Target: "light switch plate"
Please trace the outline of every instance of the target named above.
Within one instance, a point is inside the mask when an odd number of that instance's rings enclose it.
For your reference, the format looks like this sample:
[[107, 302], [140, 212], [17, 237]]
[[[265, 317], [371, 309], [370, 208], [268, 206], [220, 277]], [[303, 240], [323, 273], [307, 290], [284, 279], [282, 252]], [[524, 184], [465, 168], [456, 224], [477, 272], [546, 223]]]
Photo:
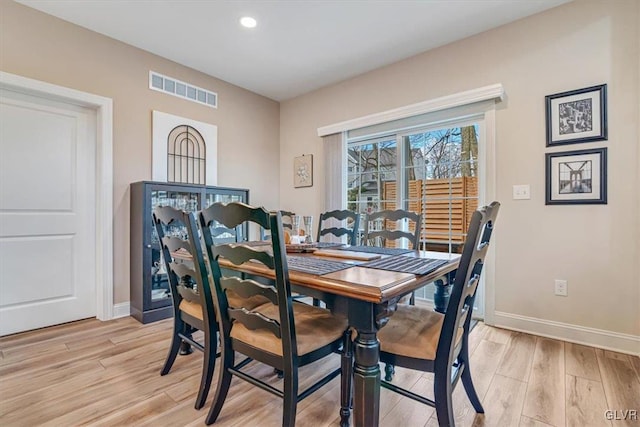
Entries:
[[555, 295], [560, 296], [568, 296], [568, 281], [566, 280], [559, 279], [555, 279]]
[[530, 185], [526, 184], [522, 185], [513, 185], [513, 199], [516, 200], [526, 200], [530, 199]]

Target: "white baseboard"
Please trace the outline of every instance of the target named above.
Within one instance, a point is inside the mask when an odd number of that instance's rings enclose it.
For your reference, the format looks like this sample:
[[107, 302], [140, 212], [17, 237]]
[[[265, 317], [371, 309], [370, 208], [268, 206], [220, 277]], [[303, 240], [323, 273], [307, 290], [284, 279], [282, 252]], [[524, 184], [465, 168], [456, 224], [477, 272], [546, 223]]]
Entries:
[[115, 304], [113, 307], [113, 317], [114, 319], [124, 317], [126, 317], [130, 315], [130, 302], [125, 302], [123, 303]]
[[494, 326], [517, 331], [524, 332], [545, 337], [558, 339], [573, 343], [581, 344], [622, 353], [640, 356], [640, 336], [625, 334], [553, 321], [496, 311], [494, 314]]
[[[640, 356], [640, 336], [625, 334], [553, 321], [496, 311], [494, 315], [495, 322], [494, 326], [503, 328], [561, 340], [574, 343], [581, 344], [632, 355]], [[113, 305], [113, 319], [125, 317], [130, 315], [130, 301]], [[420, 301], [422, 305], [429, 306], [433, 303]]]

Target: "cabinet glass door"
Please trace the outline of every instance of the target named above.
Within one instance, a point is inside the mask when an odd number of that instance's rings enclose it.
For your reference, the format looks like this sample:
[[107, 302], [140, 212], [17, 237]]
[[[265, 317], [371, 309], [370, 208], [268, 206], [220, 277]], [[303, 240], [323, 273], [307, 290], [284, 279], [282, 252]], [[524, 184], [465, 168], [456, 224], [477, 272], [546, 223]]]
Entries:
[[[151, 238], [151, 264], [150, 268], [151, 286], [151, 301], [153, 307], [164, 305], [170, 303], [170, 288], [165, 263], [163, 258], [158, 236], [152, 221], [150, 221], [152, 229], [150, 232]], [[198, 211], [200, 204], [200, 193], [161, 190], [151, 189], [151, 211], [158, 206], [168, 206], [187, 211]], [[168, 235], [178, 236], [182, 238], [187, 238], [187, 230], [185, 224], [177, 224], [169, 227], [165, 232]]]
[[[236, 229], [230, 229], [225, 227], [221, 224], [216, 223], [210, 227], [215, 243], [219, 244], [235, 242], [244, 240], [244, 236], [247, 234], [242, 227], [236, 227]], [[233, 192], [222, 189], [215, 192], [207, 192], [205, 196], [205, 208], [217, 202], [225, 203], [236, 202], [246, 202], [246, 196], [244, 192]]]
[[205, 199], [205, 208], [216, 202], [228, 203], [233, 202], [245, 202], [245, 197], [243, 193], [207, 193]]

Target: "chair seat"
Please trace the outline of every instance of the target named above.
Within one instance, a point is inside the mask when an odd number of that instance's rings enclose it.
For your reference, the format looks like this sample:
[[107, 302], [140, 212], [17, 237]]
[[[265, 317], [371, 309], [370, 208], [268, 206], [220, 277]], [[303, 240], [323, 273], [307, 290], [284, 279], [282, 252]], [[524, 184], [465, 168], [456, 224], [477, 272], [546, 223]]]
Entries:
[[[259, 295], [253, 296], [249, 298], [242, 298], [232, 291], [228, 291], [227, 295], [228, 297], [228, 302], [230, 307], [244, 307], [248, 309], [252, 309], [256, 307], [264, 304], [269, 301], [266, 297]], [[197, 319], [203, 320], [202, 308], [200, 304], [183, 299], [180, 303], [179, 309]]]
[[[444, 319], [443, 314], [425, 308], [403, 304], [398, 304], [396, 312], [391, 316], [387, 325], [380, 329], [378, 335], [381, 351], [407, 357], [426, 360], [434, 360]], [[463, 335], [463, 329], [459, 327], [456, 338], [456, 346]]]
[[[293, 307], [298, 356], [302, 356], [341, 338], [348, 325], [346, 317], [332, 314], [329, 310], [300, 303], [294, 302]], [[282, 357], [282, 345], [281, 340], [267, 330], [249, 330], [241, 322], [234, 322], [231, 331], [231, 337], [252, 346]], [[266, 303], [252, 310], [272, 319], [279, 319], [278, 307], [270, 303]]]
[[199, 320], [203, 320], [203, 316], [202, 307], [199, 303], [193, 302], [184, 299], [180, 302], [179, 309], [182, 311]]

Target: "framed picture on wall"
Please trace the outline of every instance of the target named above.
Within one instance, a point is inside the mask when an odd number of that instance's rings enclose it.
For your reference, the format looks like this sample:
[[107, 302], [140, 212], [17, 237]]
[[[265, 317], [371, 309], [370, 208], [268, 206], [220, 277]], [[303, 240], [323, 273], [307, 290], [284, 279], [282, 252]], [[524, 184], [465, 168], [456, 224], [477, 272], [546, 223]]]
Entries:
[[546, 196], [545, 201], [547, 205], [560, 204], [607, 204], [607, 148], [592, 149], [553, 153], [546, 153]]
[[307, 187], [311, 187], [313, 184], [313, 155], [309, 154], [294, 158], [294, 188]]
[[606, 84], [545, 96], [546, 108], [546, 147], [565, 144], [580, 143], [607, 139], [607, 127]]

